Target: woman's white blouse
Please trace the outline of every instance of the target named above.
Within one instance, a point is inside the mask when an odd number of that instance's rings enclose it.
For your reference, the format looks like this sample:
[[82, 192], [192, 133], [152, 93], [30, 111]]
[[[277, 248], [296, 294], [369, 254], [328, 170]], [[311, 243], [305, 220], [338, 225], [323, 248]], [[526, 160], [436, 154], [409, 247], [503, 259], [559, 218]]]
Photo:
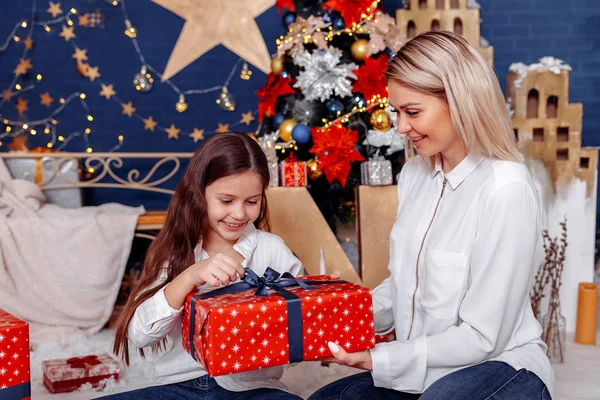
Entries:
[[376, 386], [414, 393], [421, 393], [440, 378], [460, 369], [490, 360], [506, 362], [517, 370], [523, 368], [535, 373], [553, 394], [553, 371], [546, 354], [546, 346], [540, 338], [542, 330], [531, 309], [529, 293], [538, 256], [538, 241], [541, 237], [539, 200], [531, 175], [523, 164], [486, 158], [476, 154], [470, 154], [449, 173], [443, 173], [439, 155], [432, 169], [428, 160], [418, 157], [409, 161], [402, 170], [398, 185], [399, 207], [396, 221], [390, 235], [390, 276], [373, 291], [374, 311], [376, 330], [381, 333], [395, 329], [397, 341], [378, 344], [371, 352], [373, 363], [373, 377]]

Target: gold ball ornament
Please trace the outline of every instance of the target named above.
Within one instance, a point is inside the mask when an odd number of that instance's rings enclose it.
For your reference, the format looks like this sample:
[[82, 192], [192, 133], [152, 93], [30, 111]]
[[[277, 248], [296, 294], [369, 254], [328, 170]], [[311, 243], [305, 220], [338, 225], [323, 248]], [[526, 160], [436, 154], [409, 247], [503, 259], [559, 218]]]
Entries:
[[312, 180], [316, 180], [322, 176], [323, 172], [319, 167], [319, 163], [317, 159], [311, 159], [306, 161], [307, 168], [308, 172], [309, 175]]
[[273, 57], [271, 60], [271, 69], [274, 75], [280, 75], [284, 70], [284, 57], [283, 55], [281, 56]]
[[292, 131], [295, 126], [297, 123], [295, 120], [291, 119], [286, 119], [280, 124], [279, 129], [279, 135], [282, 141], [291, 141], [292, 139]]
[[380, 131], [388, 131], [392, 126], [392, 121], [389, 115], [386, 110], [382, 109], [378, 109], [371, 114], [370, 121], [375, 130]]
[[363, 60], [367, 54], [368, 48], [368, 41], [365, 39], [359, 39], [354, 42], [351, 46], [351, 54], [354, 59], [358, 61]]

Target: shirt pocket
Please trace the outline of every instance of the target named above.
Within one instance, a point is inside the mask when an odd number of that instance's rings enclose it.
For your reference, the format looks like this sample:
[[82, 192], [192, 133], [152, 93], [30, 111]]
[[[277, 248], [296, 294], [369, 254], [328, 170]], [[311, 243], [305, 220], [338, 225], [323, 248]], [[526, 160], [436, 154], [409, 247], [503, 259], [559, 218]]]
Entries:
[[423, 311], [431, 318], [439, 320], [455, 319], [457, 315], [460, 302], [464, 292], [465, 278], [470, 260], [470, 254], [464, 253], [449, 252], [433, 248], [428, 248], [425, 258], [423, 294], [421, 303]]

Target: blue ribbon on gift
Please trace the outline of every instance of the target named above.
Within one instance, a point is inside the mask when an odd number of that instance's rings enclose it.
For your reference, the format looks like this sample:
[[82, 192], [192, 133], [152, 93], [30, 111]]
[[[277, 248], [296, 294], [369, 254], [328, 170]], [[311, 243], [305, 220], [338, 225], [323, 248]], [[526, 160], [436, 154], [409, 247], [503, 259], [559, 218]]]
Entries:
[[298, 286], [305, 290], [312, 290], [317, 288], [310, 285], [317, 285], [337, 283], [345, 283], [346, 281], [340, 280], [324, 281], [298, 280], [288, 272], [281, 274], [269, 267], [261, 278], [254, 271], [249, 268], [245, 268], [245, 275], [242, 282], [232, 284], [228, 286], [193, 296], [191, 301], [189, 342], [191, 355], [197, 361], [195, 354], [195, 348], [193, 340], [195, 332], [195, 305], [198, 300], [210, 298], [228, 294], [236, 294], [256, 287], [255, 296], [268, 296], [268, 289], [272, 289], [285, 300], [287, 309], [288, 319], [289, 364], [290, 363], [303, 361], [304, 352], [303, 347], [302, 309], [300, 297], [284, 288], [289, 287]]
[[5, 399], [22, 399], [31, 396], [30, 381], [17, 385], [8, 387], [0, 390], [0, 398]]

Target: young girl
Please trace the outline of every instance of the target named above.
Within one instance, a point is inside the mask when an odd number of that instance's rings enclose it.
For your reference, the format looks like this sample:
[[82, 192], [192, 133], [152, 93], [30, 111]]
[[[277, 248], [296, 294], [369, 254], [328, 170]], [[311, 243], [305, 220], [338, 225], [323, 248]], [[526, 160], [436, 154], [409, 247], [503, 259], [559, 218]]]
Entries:
[[378, 344], [370, 351], [349, 353], [333, 342], [329, 346], [338, 362], [364, 369], [369, 371], [334, 382], [313, 394], [310, 400], [411, 400], [482, 400], [550, 400], [553, 389], [553, 372], [540, 336], [542, 330], [532, 311], [529, 298], [540, 235], [540, 205], [535, 185], [518, 150], [500, 87], [493, 71], [480, 54], [458, 35], [442, 31], [422, 33], [407, 42], [390, 63], [387, 73], [390, 104], [397, 109], [397, 128], [409, 138], [407, 149], [416, 148], [417, 154], [402, 169], [398, 185], [399, 205], [396, 222], [390, 236], [390, 276], [372, 292], [375, 328], [382, 333], [395, 329], [396, 341]]
[[154, 367], [153, 387], [108, 396], [113, 399], [263, 399], [301, 399], [287, 391], [279, 380], [283, 372], [282, 366], [211, 378], [200, 363], [196, 362], [182, 347], [181, 328], [181, 316], [184, 300], [188, 293], [200, 286], [226, 286], [244, 276], [244, 267], [250, 267], [260, 276], [267, 267], [296, 276], [302, 271], [302, 265], [278, 236], [259, 230], [267, 225], [267, 207], [265, 189], [270, 181], [267, 160], [259, 145], [247, 135], [235, 133], [222, 133], [209, 138], [197, 150], [170, 203], [165, 224], [149, 249], [140, 283], [131, 295], [118, 323], [113, 351], [129, 364], [129, 341], [138, 348], [143, 357], [146, 346], [162, 352]]

